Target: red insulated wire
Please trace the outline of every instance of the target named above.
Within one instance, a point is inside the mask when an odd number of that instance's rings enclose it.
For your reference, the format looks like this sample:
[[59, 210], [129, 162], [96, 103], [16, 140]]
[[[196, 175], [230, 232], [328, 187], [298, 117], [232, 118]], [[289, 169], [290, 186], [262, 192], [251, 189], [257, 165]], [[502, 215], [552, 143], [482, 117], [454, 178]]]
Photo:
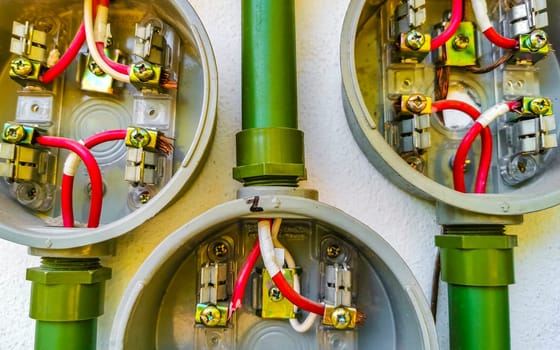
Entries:
[[[484, 128], [482, 131], [481, 154], [474, 191], [476, 193], [485, 193], [486, 191], [487, 180], [490, 168], [492, 155], [492, 136], [489, 128]], [[480, 112], [472, 106], [464, 102], [455, 100], [442, 100], [433, 102], [432, 107], [432, 112], [435, 113], [439, 111], [452, 109], [461, 111], [467, 114], [475, 121], [480, 116]], [[461, 175], [464, 174], [464, 162], [462, 169], [456, 168], [454, 162], [453, 170], [454, 186], [457, 191], [465, 192], [464, 177]], [[454, 179], [461, 177], [459, 183]]]
[[[73, 190], [74, 176], [66, 174], [63, 174], [61, 186], [61, 206], [63, 223], [64, 227], [74, 227], [73, 202], [73, 196], [72, 198]], [[84, 146], [89, 149], [90, 149], [104, 142], [120, 140], [126, 138], [126, 130], [122, 129], [110, 130], [98, 133], [90, 137], [84, 142]]]
[[308, 299], [304, 297], [295, 291], [291, 285], [287, 282], [283, 274], [281, 272], [271, 277], [273, 281], [280, 291], [284, 297], [286, 297], [291, 303], [295, 305], [299, 308], [303, 310], [317, 314], [323, 317], [325, 310], [325, 305]]
[[100, 55], [107, 64], [108, 65], [114, 70], [122, 74], [124, 74], [128, 75], [129, 73], [129, 68], [128, 66], [114, 61], [109, 58], [105, 53], [105, 46], [103, 42], [97, 42], [96, 45], [98, 51]]
[[228, 320], [235, 310], [241, 307], [246, 287], [251, 273], [260, 255], [260, 247], [258, 237], [254, 244], [238, 274], [233, 293], [230, 305], [228, 312]]
[[453, 0], [452, 5], [451, 18], [449, 24], [442, 33], [431, 41], [431, 51], [435, 50], [446, 43], [456, 33], [463, 18], [463, 0]]
[[455, 188], [458, 191], [462, 192], [466, 192], [464, 178], [464, 174], [465, 162], [468, 156], [469, 151], [475, 139], [482, 130], [485, 129], [481, 123], [475, 123], [468, 131], [465, 135], [456, 152], [456, 153], [453, 165], [453, 176]]
[[[71, 43], [68, 48], [56, 64], [52, 67], [47, 70], [40, 78], [41, 82], [45, 84], [49, 84], [53, 81], [65, 71], [75, 58], [81, 48], [85, 42], [86, 38], [84, 25], [82, 21], [80, 26]], [[95, 16], [99, 0], [93, 0], [93, 15]]]
[[38, 144], [48, 147], [64, 148], [77, 154], [83, 161], [89, 173], [92, 191], [91, 196], [91, 204], [88, 223], [88, 227], [93, 228], [98, 227], [101, 215], [103, 191], [102, 176], [98, 165], [95, 159], [89, 150], [85, 146], [74, 140], [60, 137], [50, 136], [39, 136], [36, 140]]
[[500, 35], [492, 26], [485, 31], [483, 33], [490, 42], [499, 47], [512, 50], [518, 49], [519, 43], [516, 39], [511, 39]]

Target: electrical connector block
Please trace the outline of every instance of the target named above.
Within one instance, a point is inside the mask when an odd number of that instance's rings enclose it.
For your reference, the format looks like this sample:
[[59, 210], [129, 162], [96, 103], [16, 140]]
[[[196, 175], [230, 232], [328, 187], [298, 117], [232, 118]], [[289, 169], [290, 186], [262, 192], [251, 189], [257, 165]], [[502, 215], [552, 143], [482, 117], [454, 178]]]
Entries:
[[416, 63], [422, 62], [426, 56], [430, 53], [431, 40], [431, 36], [420, 32], [414, 29], [407, 32], [400, 33], [398, 38], [397, 47], [393, 55], [393, 60], [397, 62]]
[[414, 94], [412, 95], [404, 95], [401, 97], [395, 121], [397, 128], [398, 138], [396, 146], [400, 154], [406, 154], [412, 152], [421, 152], [430, 147], [431, 143], [429, 113], [431, 113], [431, 98], [420, 94]]
[[[103, 71], [101, 69], [93, 59], [91, 55], [88, 55], [86, 61], [81, 83], [81, 90], [110, 94], [114, 93], [113, 85], [114, 79]], [[105, 55], [114, 61], [119, 62], [122, 58], [122, 53], [117, 49], [113, 54], [106, 47], [105, 51]]]
[[201, 324], [208, 327], [223, 327], [227, 326], [227, 322], [228, 310], [227, 306], [225, 306], [214, 304], [207, 304], [199, 303], [196, 308], [195, 321], [197, 324]]
[[473, 22], [461, 22], [457, 31], [451, 39], [447, 41], [440, 51], [439, 60], [439, 65], [459, 67], [470, 66], [476, 65], [477, 61], [476, 46], [476, 30]]
[[40, 136], [44, 131], [44, 130], [35, 127], [22, 124], [8, 122], [4, 124], [2, 135], [2, 141], [9, 143], [21, 145], [34, 145], [36, 137]]
[[507, 14], [513, 36], [518, 36], [522, 34], [526, 34], [535, 29], [539, 29], [548, 26], [547, 1], [545, 0], [525, 0], [519, 2], [508, 11]]
[[161, 66], [145, 61], [133, 64], [130, 70], [130, 80], [131, 84], [135, 86], [139, 90], [156, 90], [158, 91], [163, 89], [163, 86], [162, 86], [164, 74], [163, 69]]
[[406, 32], [412, 29], [417, 28], [424, 24], [426, 20], [426, 13], [425, 0], [403, 0], [397, 7], [395, 12], [396, 26], [400, 32]]
[[146, 25], [136, 24], [135, 33], [135, 44], [133, 53], [144, 60], [153, 64], [162, 66], [164, 64], [166, 44], [165, 38], [161, 33], [163, 29], [150, 23]]
[[[262, 273], [261, 284], [262, 285], [260, 297], [261, 297], [261, 309], [257, 311], [262, 318], [271, 319], [288, 319], [296, 317], [293, 311], [294, 306], [288, 299], [287, 300], [273, 282], [267, 270], [263, 269]], [[282, 273], [290, 285], [293, 286], [294, 275], [297, 273], [295, 269], [282, 269]]]
[[325, 277], [326, 282], [325, 295], [325, 302], [328, 304], [350, 306], [352, 302], [352, 273], [347, 266], [341, 266], [337, 264], [326, 266]]
[[12, 36], [10, 48], [10, 52], [41, 64], [46, 62], [47, 54], [47, 49], [46, 45], [47, 41], [47, 33], [36, 29], [33, 24], [28, 23], [30, 22], [20, 23], [14, 20], [12, 27]]
[[356, 327], [358, 313], [356, 309], [351, 307], [326, 305], [325, 310], [323, 317], [323, 325], [329, 326], [338, 329], [338, 330], [353, 329]]
[[537, 29], [528, 34], [521, 34], [519, 37], [519, 48], [512, 59], [513, 63], [520, 64], [534, 64], [536, 63], [545, 57], [550, 53], [550, 47], [547, 33], [543, 30]]

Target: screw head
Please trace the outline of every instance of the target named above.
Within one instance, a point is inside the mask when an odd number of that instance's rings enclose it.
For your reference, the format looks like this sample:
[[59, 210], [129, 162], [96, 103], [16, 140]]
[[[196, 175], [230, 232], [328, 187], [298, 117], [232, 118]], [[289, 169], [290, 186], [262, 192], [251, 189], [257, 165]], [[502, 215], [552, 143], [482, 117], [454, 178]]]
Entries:
[[228, 246], [224, 242], [220, 241], [214, 244], [212, 248], [215, 257], [219, 258], [223, 258], [227, 256], [229, 252], [229, 250]]
[[282, 300], [283, 298], [283, 296], [279, 289], [276, 287], [271, 287], [268, 292], [268, 296], [270, 300], [274, 302], [278, 302]]
[[459, 34], [454, 37], [453, 42], [453, 48], [458, 51], [462, 51], [468, 48], [470, 41], [469, 37], [463, 34]]
[[200, 319], [203, 324], [210, 327], [218, 325], [221, 319], [221, 312], [216, 306], [210, 305], [203, 310], [202, 311], [200, 315]]
[[10, 125], [4, 129], [3, 140], [7, 142], [14, 143], [16, 143], [20, 141], [26, 136], [26, 132], [23, 126], [19, 125]]
[[98, 65], [93, 59], [91, 59], [88, 64], [88, 68], [93, 74], [97, 76], [101, 76], [105, 74], [105, 73]]
[[151, 79], [155, 76], [155, 72], [152, 65], [150, 63], [146, 62], [141, 62], [133, 65], [133, 74], [134, 74], [136, 78], [143, 82], [149, 81]]
[[543, 48], [547, 45], [549, 41], [546, 32], [540, 29], [537, 29], [532, 31], [529, 35], [527, 44], [529, 48], [530, 51], [538, 51]]
[[333, 326], [337, 329], [345, 329], [349, 327], [350, 325], [352, 316], [351, 316], [350, 312], [343, 307], [338, 307], [332, 312], [331, 317], [331, 318], [333, 322]]
[[419, 94], [414, 94], [416, 95], [411, 95], [406, 102], [406, 106], [409, 111], [413, 113], [420, 113], [427, 107], [427, 103], [428, 101], [426, 96]]
[[543, 115], [549, 113], [551, 109], [551, 104], [549, 100], [545, 98], [534, 98], [529, 102], [529, 106], [528, 106], [531, 112], [538, 115]]
[[33, 66], [30, 60], [26, 58], [22, 57], [21, 57], [14, 59], [11, 63], [11, 68], [13, 72], [17, 75], [22, 77], [26, 77], [33, 73]]
[[341, 251], [341, 249], [338, 245], [334, 244], [332, 244], [328, 246], [326, 251], [327, 257], [332, 258], [332, 259], [336, 258], [340, 255]]
[[406, 46], [410, 48], [412, 50], [419, 50], [425, 43], [425, 39], [426, 41], [424, 34], [421, 33], [416, 30], [411, 30], [406, 34], [406, 38], [405, 42]]
[[150, 135], [148, 131], [142, 128], [135, 128], [130, 132], [129, 137], [130, 143], [135, 147], [139, 148], [148, 145], [151, 139]]
[[144, 191], [140, 193], [138, 197], [138, 200], [140, 204], [146, 204], [150, 201], [152, 197], [150, 192], [146, 191]]

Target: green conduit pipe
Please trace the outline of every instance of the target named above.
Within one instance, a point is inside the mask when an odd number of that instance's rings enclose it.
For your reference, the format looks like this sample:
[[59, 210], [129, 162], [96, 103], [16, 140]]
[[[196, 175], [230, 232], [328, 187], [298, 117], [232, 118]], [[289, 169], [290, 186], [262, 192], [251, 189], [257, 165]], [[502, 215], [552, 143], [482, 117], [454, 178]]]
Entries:
[[450, 349], [455, 350], [506, 350], [511, 348], [510, 339], [508, 285], [514, 283], [513, 249], [517, 244], [517, 236], [504, 235], [504, 225], [461, 226], [444, 226], [444, 235], [436, 236], [436, 244], [440, 249], [442, 270], [441, 275], [442, 280], [448, 282], [450, 342]]
[[268, 186], [297, 186], [299, 180], [305, 179], [306, 173], [304, 162], [303, 133], [298, 129], [297, 108], [297, 84], [295, 46], [295, 12], [293, 0], [242, 0], [242, 131], [237, 134], [237, 166], [233, 170], [233, 177], [247, 186], [263, 185]]
[[104, 302], [105, 281], [111, 278], [111, 270], [100, 265], [99, 259], [91, 259], [49, 258], [43, 257], [41, 263], [41, 267], [27, 269], [27, 280], [32, 281], [30, 317], [36, 320], [35, 345], [35, 350], [96, 350], [97, 318], [103, 314]]

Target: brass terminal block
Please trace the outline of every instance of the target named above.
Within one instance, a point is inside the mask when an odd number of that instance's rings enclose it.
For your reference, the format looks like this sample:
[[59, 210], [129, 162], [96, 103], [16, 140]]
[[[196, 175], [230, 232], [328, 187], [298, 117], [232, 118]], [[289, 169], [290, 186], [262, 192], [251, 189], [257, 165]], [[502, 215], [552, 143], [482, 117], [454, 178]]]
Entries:
[[[110, 75], [105, 73], [97, 64], [93, 59], [91, 55], [88, 55], [86, 61], [81, 82], [81, 89], [86, 91], [101, 92], [99, 93], [113, 94], [114, 92], [113, 86], [114, 80]], [[120, 62], [122, 59], [122, 54], [119, 50], [115, 50], [112, 54], [106, 47], [105, 54], [106, 55], [116, 62]]]
[[357, 316], [358, 314], [356, 309], [351, 307], [326, 305], [325, 310], [323, 317], [323, 324], [329, 326], [342, 330], [347, 329], [355, 329], [357, 322]]
[[548, 36], [545, 31], [538, 29], [528, 34], [521, 34], [519, 37], [519, 50], [516, 51], [512, 61], [519, 64], [534, 64], [546, 56], [551, 52]]
[[522, 105], [521, 108], [521, 116], [533, 116], [537, 115], [544, 116], [548, 116], [553, 115], [553, 107], [552, 102], [550, 99], [542, 97], [523, 97], [521, 100]]
[[162, 87], [161, 83], [163, 74], [163, 70], [161, 66], [150, 63], [146, 61], [132, 64], [130, 71], [130, 83], [140, 90], [146, 89], [155, 90], [160, 90]]
[[475, 34], [476, 32], [474, 24], [471, 22], [461, 22], [457, 31], [453, 37], [448, 41], [446, 43], [440, 53], [439, 61], [441, 65], [448, 66], [462, 67], [467, 66], [473, 66], [477, 64]]
[[195, 322], [198, 324], [202, 324], [208, 327], [223, 327], [227, 326], [228, 316], [228, 308], [225, 306], [213, 304], [207, 304], [201, 303], [197, 304], [195, 318]]
[[[290, 301], [283, 296], [272, 280], [267, 270], [263, 270], [262, 287], [262, 307], [261, 316], [262, 318], [277, 319], [287, 319], [294, 318], [293, 305]], [[293, 280], [296, 273], [295, 269], [282, 269], [282, 272], [288, 283], [293, 286]]]
[[413, 114], [422, 115], [431, 113], [432, 105], [432, 100], [430, 97], [420, 94], [414, 94], [410, 95], [402, 95], [400, 102], [400, 112], [406, 114]]
[[30, 82], [39, 82], [43, 67], [41, 63], [37, 61], [31, 60], [25, 57], [21, 56], [14, 59], [11, 62], [9, 74], [10, 78], [15, 81], [19, 84], [23, 86]]
[[137, 148], [152, 152], [159, 152], [157, 148], [157, 141], [161, 134], [158, 130], [154, 129], [134, 127], [128, 127], [125, 142], [126, 146]]
[[431, 40], [431, 36], [427, 34], [424, 34], [414, 29], [405, 33], [401, 33], [398, 39], [397, 46], [397, 50], [395, 53], [395, 60], [401, 62], [417, 63], [423, 61], [426, 56], [430, 53]]
[[38, 128], [33, 127], [16, 123], [11, 123], [9, 122], [4, 124], [2, 135], [2, 140], [7, 143], [23, 145], [30, 145], [34, 144], [36, 136], [40, 136], [41, 132]]

